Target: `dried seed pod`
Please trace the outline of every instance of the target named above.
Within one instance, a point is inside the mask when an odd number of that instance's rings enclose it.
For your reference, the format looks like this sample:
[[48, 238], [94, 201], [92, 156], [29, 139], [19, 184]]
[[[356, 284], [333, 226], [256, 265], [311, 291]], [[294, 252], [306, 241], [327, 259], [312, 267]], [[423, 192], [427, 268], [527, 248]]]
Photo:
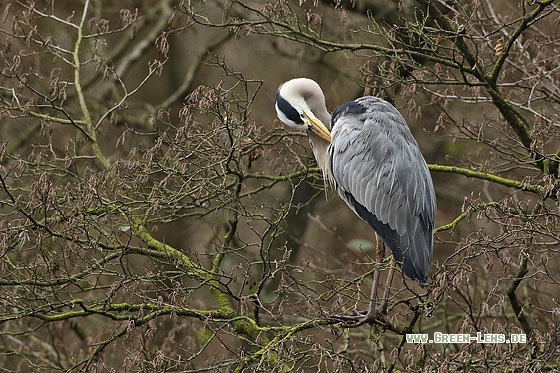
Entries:
[[494, 48], [494, 52], [495, 56], [498, 56], [502, 54], [503, 53], [504, 41], [504, 37], [502, 36], [497, 42]]

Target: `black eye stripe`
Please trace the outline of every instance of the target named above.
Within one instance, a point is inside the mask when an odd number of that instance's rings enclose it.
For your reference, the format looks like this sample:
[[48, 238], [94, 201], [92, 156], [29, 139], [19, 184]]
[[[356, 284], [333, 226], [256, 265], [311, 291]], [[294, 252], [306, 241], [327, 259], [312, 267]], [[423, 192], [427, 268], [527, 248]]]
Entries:
[[302, 124], [304, 123], [300, 116], [300, 115], [297, 110], [284, 99], [280, 96], [279, 92], [277, 92], [276, 99], [276, 104], [279, 110], [290, 120], [298, 124]]

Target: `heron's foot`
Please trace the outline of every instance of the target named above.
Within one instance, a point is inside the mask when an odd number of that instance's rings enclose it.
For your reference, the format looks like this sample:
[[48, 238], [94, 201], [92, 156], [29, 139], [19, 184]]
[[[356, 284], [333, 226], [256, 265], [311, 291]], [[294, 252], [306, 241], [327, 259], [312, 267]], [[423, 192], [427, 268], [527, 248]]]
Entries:
[[389, 320], [386, 309], [381, 306], [376, 309], [372, 309], [364, 311], [359, 311], [352, 315], [334, 315], [331, 317], [342, 321], [342, 327], [356, 327], [360, 326], [364, 324], [375, 324], [384, 328], [387, 328], [389, 325]]

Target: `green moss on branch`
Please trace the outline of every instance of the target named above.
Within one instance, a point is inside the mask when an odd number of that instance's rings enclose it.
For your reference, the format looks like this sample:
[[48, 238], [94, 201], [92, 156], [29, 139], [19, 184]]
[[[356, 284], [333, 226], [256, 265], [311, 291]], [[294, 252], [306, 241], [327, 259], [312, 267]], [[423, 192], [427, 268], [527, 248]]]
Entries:
[[452, 173], [465, 176], [489, 181], [498, 184], [518, 189], [535, 193], [545, 193], [545, 188], [541, 186], [522, 182], [516, 180], [510, 179], [495, 175], [491, 173], [471, 170], [454, 166], [441, 165], [435, 164], [429, 164], [428, 166], [431, 171]]

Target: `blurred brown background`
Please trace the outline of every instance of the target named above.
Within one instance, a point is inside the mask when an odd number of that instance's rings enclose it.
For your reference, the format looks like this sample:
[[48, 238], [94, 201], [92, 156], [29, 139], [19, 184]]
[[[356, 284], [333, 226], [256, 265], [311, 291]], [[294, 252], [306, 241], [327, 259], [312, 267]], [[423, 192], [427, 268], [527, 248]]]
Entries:
[[[34, 371], [363, 371], [504, 370], [526, 371], [558, 369], [558, 208], [559, 10], [557, 2], [459, 1], [297, 1], [128, 1], [6, 2], [2, 3], [0, 108], [2, 149], [0, 231], [2, 274], [0, 361], [6, 370]], [[295, 77], [310, 77], [322, 85], [329, 110], [368, 93], [391, 101], [405, 117], [431, 169], [438, 202], [432, 276], [425, 289], [396, 275], [389, 307], [391, 326], [344, 329], [331, 316], [367, 306], [375, 235], [331, 190], [326, 190], [304, 134], [291, 132], [277, 120], [273, 102], [280, 83]], [[407, 344], [406, 333], [452, 333], [526, 333], [527, 344]]]

